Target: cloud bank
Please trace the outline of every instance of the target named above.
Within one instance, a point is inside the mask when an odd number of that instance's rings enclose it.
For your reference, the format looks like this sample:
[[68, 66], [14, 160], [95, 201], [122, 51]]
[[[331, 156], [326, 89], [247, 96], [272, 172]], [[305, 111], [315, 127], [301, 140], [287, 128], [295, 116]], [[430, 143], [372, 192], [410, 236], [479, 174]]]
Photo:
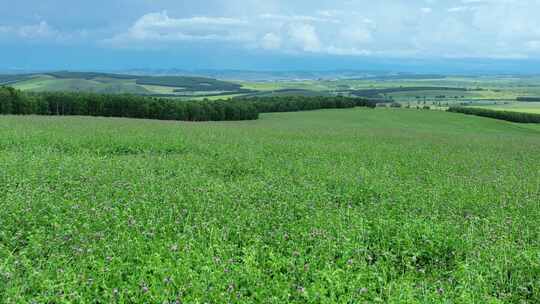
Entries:
[[[127, 5], [125, 0], [113, 0], [103, 3], [102, 11], [88, 11], [83, 24], [71, 21], [62, 22], [65, 18], [50, 12], [34, 12], [34, 21], [21, 24], [0, 24], [0, 40], [4, 43], [22, 41], [46, 41], [50, 43], [66, 41], [94, 44], [99, 47], [115, 49], [162, 49], [169, 50], [177, 48], [235, 48], [241, 51], [287, 54], [314, 54], [334, 56], [357, 56], [463, 58], [540, 58], [540, 19], [536, 16], [540, 9], [540, 0], [406, 0], [357, 1], [301, 0], [296, 1], [274, 0], [201, 0], [196, 2], [164, 0], [148, 1], [136, 0]], [[118, 18], [114, 10], [125, 5], [125, 18]], [[24, 0], [29, 8], [35, 7], [37, 0]], [[61, 0], [68, 9], [78, 5], [66, 0]], [[96, 15], [94, 23], [92, 14]], [[11, 20], [7, 17], [0, 20]]]

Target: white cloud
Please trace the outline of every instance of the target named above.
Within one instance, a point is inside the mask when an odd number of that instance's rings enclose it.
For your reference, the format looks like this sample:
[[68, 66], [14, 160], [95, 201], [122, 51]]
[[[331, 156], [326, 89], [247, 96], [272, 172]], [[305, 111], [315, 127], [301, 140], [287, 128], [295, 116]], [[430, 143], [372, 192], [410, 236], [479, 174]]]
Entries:
[[277, 50], [281, 48], [282, 44], [282, 40], [280, 36], [274, 33], [267, 33], [262, 37], [261, 42], [260, 44], [263, 49], [272, 50]]
[[340, 21], [335, 19], [329, 18], [332, 16], [327, 16], [323, 18], [315, 16], [297, 15], [290, 15], [268, 14], [263, 14], [259, 16], [262, 19], [272, 20], [286, 22], [317, 22], [326, 23], [324, 22], [333, 23], [339, 23]]
[[[27, 18], [4, 15], [0, 20], [0, 40], [18, 44], [24, 41], [62, 43], [68, 42], [94, 44], [99, 43], [106, 47], [139, 48], [174, 48], [178, 46], [190, 46], [242, 48], [267, 50], [289, 53], [299, 53], [306, 52], [323, 54], [363, 56], [367, 54], [382, 56], [423, 57], [484, 57], [501, 58], [540, 57], [538, 42], [540, 38], [540, 0], [362, 0], [218, 0], [176, 1], [146, 1], [136, 9], [125, 8], [131, 20], [110, 19], [111, 25], [100, 28], [77, 29], [78, 24], [103, 24], [103, 19], [89, 17], [88, 20], [76, 20], [70, 15], [64, 18], [61, 11], [48, 16], [29, 10]], [[169, 11], [158, 11], [167, 4]], [[22, 20], [35, 20], [28, 23], [16, 23]], [[54, 25], [44, 20], [55, 21]], [[89, 11], [88, 16], [97, 13]], [[80, 4], [71, 5], [79, 8]]]
[[[146, 14], [134, 22], [132, 26], [124, 33], [120, 33], [111, 38], [101, 41], [107, 45], [117, 47], [154, 48], [173, 44], [202, 42], [223, 43], [250, 48], [258, 48], [266, 50], [279, 50], [285, 52], [301, 52], [322, 53], [338, 55], [364, 55], [368, 52], [356, 45], [369, 43], [372, 38], [369, 28], [375, 24], [371, 19], [361, 18], [358, 25], [354, 24], [340, 24], [339, 20], [329, 16], [263, 14], [250, 18], [215, 17], [203, 16], [184, 18], [173, 18], [166, 12]], [[336, 41], [337, 35], [342, 40]]]
[[319, 52], [321, 49], [321, 42], [314, 26], [306, 24], [296, 24], [290, 28], [288, 33], [291, 40], [297, 46], [304, 51], [311, 52]]
[[200, 17], [182, 18], [171, 18], [166, 11], [158, 13], [150, 13], [145, 15], [140, 18], [125, 32], [105, 41], [114, 45], [122, 45], [134, 42], [167, 42], [190, 41], [242, 41], [251, 37], [244, 37], [245, 33], [240, 30], [249, 25], [246, 21], [239, 18], [211, 17], [204, 16]]
[[459, 6], [457, 7], [452, 7], [447, 10], [448, 12], [455, 13], [462, 12], [473, 11], [477, 9], [475, 7], [467, 6]]
[[332, 55], [353, 56], [365, 56], [370, 55], [373, 53], [371, 51], [362, 49], [352, 48], [342, 48], [331, 46], [325, 50], [325, 53]]
[[23, 26], [18, 29], [18, 33], [21, 37], [26, 38], [34, 39], [35, 38], [47, 38], [56, 37], [60, 35], [60, 33], [54, 29], [49, 26], [47, 22], [43, 21], [36, 25]]
[[540, 51], [540, 40], [532, 40], [534, 41], [529, 41], [525, 43], [525, 44], [528, 49], [536, 51]]
[[165, 12], [144, 14], [126, 30], [106, 40], [107, 44], [118, 47], [153, 47], [161, 45], [169, 46], [174, 44], [203, 43], [227, 44], [232, 47], [270, 50], [291, 53], [307, 52], [325, 54], [363, 56], [367, 55], [417, 57], [461, 57], [520, 58], [538, 54], [536, 41], [540, 41], [540, 20], [536, 16], [540, 8], [540, 2], [535, 0], [465, 0], [455, 1], [427, 0], [412, 2], [384, 0], [369, 3], [365, 0], [337, 2], [303, 1], [286, 2], [282, 0], [271, 0], [262, 8], [257, 8], [256, 1], [252, 0], [251, 13], [247, 7], [241, 15], [227, 9], [225, 15], [176, 17]]
[[341, 29], [338, 35], [339, 39], [341, 43], [351, 44], [355, 45], [368, 43], [372, 41], [372, 36], [371, 31], [364, 27], [355, 26], [350, 28], [346, 27]]
[[46, 21], [42, 21], [36, 24], [16, 26], [0, 26], [0, 35], [7, 36], [13, 38], [27, 40], [45, 40], [43, 39], [56, 40], [64, 39], [68, 38], [68, 36], [51, 27]]

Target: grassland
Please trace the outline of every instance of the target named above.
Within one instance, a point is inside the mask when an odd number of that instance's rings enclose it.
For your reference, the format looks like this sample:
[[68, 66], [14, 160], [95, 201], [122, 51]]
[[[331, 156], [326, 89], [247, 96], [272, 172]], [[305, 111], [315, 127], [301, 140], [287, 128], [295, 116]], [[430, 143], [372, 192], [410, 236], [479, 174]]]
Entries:
[[421, 77], [413, 75], [393, 76], [353, 79], [315, 80], [233, 81], [194, 77], [172, 76], [140, 76], [117, 74], [66, 72], [25, 75], [0, 75], [0, 83], [6, 83], [21, 90], [38, 92], [49, 91], [67, 91], [105, 93], [124, 93], [146, 95], [176, 97], [180, 99], [218, 99], [251, 96], [267, 97], [272, 96], [290, 96], [294, 95], [309, 96], [359, 96], [396, 101], [405, 104], [446, 106], [465, 103], [484, 105], [516, 101], [517, 97], [532, 96], [540, 96], [540, 77], [534, 76], [434, 76], [425, 75]]
[[[385, 98], [391, 98], [397, 102], [414, 104], [426, 102], [430, 104], [438, 103], [453, 104], [466, 102], [475, 103], [489, 103], [514, 101], [520, 96], [540, 96], [539, 77], [501, 76], [484, 76], [480, 77], [466, 76], [438, 76], [421, 78], [405, 76], [401, 77], [389, 77], [358, 79], [285, 81], [265, 82], [242, 82], [243, 87], [270, 94], [284, 90], [304, 90], [316, 93], [339, 94], [347, 95], [355, 91], [363, 91], [393, 89], [402, 89], [404, 90], [382, 95]], [[431, 90], [421, 90], [426, 87], [431, 87]], [[420, 88], [411, 92], [410, 88]], [[432, 88], [446, 88], [438, 90]], [[448, 88], [455, 88], [455, 90], [448, 90]]]
[[235, 83], [206, 78], [196, 77], [172, 76], [163, 77], [151, 76], [143, 76], [116, 74], [71, 72], [53, 72], [44, 74], [17, 75], [13, 76], [7, 75], [4, 76], [0, 75], [0, 83], [5, 82], [18, 89], [26, 91], [41, 92], [47, 91], [58, 92], [64, 91], [75, 92], [116, 93], [123, 93], [143, 95], [191, 95], [195, 96], [205, 94], [207, 95], [229, 93], [234, 94], [241, 90], [241, 86]]
[[540, 102], [513, 102], [515, 103], [500, 104], [496, 105], [492, 105], [482, 106], [482, 108], [486, 108], [496, 110], [513, 111], [518, 112], [531, 113], [535, 113], [540, 114]]
[[160, 94], [147, 89], [143, 86], [136, 85], [134, 80], [127, 80], [107, 78], [83, 79], [59, 79], [49, 75], [36, 75], [31, 78], [17, 83], [11, 86], [24, 91], [41, 92], [49, 91], [50, 92], [60, 92], [64, 91], [75, 92], [115, 93], [148, 94], [155, 93]]
[[71, 117], [0, 117], [0, 294], [3, 303], [327, 303], [538, 303], [540, 299], [540, 139], [540, 128], [452, 113], [398, 109], [349, 109], [263, 115], [260, 121], [219, 123], [185, 123], [138, 120]]

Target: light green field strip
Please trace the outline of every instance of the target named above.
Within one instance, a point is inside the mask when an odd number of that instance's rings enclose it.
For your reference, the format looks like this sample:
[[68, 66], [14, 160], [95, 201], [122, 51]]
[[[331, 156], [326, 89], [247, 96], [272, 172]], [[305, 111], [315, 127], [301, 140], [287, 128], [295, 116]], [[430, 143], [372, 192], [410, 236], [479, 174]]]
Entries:
[[494, 109], [495, 110], [513, 111], [517, 112], [536, 113], [540, 114], [540, 102], [516, 102], [511, 104], [503, 105], [482, 106], [482, 108]]
[[51, 76], [41, 75], [28, 80], [20, 82], [17, 83], [12, 85], [15, 88], [22, 90], [33, 90], [45, 87], [53, 81], [55, 81], [55, 78]]
[[169, 87], [152, 85], [139, 85], [144, 88], [150, 92], [156, 94], [175, 94], [174, 90], [176, 89], [180, 89], [181, 88]]

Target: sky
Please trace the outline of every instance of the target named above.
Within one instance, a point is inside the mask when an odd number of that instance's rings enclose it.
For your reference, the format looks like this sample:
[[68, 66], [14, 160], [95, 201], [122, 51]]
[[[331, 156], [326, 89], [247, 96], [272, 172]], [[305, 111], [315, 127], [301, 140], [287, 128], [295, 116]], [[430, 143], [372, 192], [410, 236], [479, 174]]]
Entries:
[[3, 8], [0, 13], [0, 70], [34, 69], [105, 70], [143, 68], [162, 69], [325, 70], [389, 70], [415, 72], [473, 72], [477, 71], [533, 73], [540, 70], [540, 0], [195, 0], [17, 0], [0, 0]]

